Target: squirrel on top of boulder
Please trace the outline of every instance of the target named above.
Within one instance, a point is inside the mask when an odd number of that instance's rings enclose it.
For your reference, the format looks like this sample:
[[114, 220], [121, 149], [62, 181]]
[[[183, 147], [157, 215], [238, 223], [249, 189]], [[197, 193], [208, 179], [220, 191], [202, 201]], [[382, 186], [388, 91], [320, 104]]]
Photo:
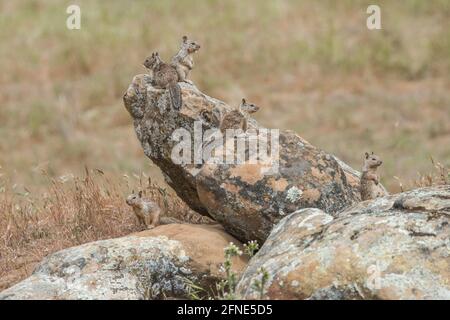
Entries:
[[377, 169], [383, 162], [380, 157], [374, 154], [373, 152], [370, 154], [366, 152], [360, 181], [361, 197], [362, 201], [374, 199], [388, 195], [384, 189], [379, 186], [379, 177], [377, 173]]
[[152, 84], [155, 88], [168, 89], [172, 105], [174, 109], [179, 110], [182, 105], [181, 89], [178, 82], [185, 82], [190, 84], [194, 84], [187, 78], [194, 65], [193, 54], [200, 49], [200, 45], [196, 42], [187, 38], [187, 36], [183, 36], [181, 45], [179, 50], [172, 58], [170, 64], [163, 61], [157, 52], [152, 53], [152, 55], [146, 58], [143, 64], [148, 70], [150, 75], [152, 78]]

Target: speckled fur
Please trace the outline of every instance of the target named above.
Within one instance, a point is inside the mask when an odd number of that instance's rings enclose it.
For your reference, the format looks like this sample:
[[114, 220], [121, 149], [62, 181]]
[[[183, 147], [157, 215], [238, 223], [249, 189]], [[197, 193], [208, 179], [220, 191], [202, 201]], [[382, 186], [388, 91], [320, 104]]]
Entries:
[[361, 178], [360, 182], [360, 186], [361, 198], [364, 201], [373, 199], [387, 195], [384, 189], [379, 187], [379, 178], [377, 174], [377, 169], [382, 163], [381, 158], [373, 153], [371, 154], [365, 153], [364, 165], [363, 165]]
[[171, 64], [176, 70], [178, 74], [179, 81], [190, 83], [193, 83], [187, 79], [190, 72], [194, 66], [193, 54], [200, 49], [200, 45], [196, 42], [187, 38], [186, 36], [183, 36], [180, 48], [176, 55], [173, 56], [171, 60]]

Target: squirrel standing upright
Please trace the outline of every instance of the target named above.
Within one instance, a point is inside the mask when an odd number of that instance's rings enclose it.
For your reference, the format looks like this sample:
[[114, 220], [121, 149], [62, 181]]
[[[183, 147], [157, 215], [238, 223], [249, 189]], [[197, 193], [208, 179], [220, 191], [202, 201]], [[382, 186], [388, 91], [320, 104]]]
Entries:
[[361, 199], [364, 201], [373, 199], [387, 195], [387, 192], [379, 184], [379, 178], [376, 172], [378, 168], [382, 163], [381, 158], [373, 153], [371, 154], [366, 152], [360, 181], [360, 185]]
[[158, 52], [151, 54], [151, 56], [147, 57], [143, 64], [149, 71], [152, 77], [152, 85], [157, 88], [168, 89], [172, 105], [174, 109], [179, 110], [182, 105], [182, 101], [181, 88], [178, 83], [178, 79], [179, 79], [177, 71], [170, 65], [164, 62], [160, 57]]
[[183, 224], [187, 223], [192, 224], [205, 224], [210, 225], [217, 224], [217, 222], [205, 216], [199, 214], [189, 209], [182, 217], [178, 218], [168, 216], [167, 206], [163, 211], [157, 203], [149, 199], [143, 197], [143, 192], [139, 191], [137, 194], [133, 192], [126, 198], [126, 203], [133, 208], [133, 210], [140, 224], [148, 229], [151, 229], [159, 225], [170, 224], [174, 223]]
[[150, 200], [146, 199], [142, 197], [142, 190], [137, 194], [133, 193], [128, 196], [125, 202], [134, 209], [133, 210], [138, 220], [141, 225], [147, 227], [145, 228], [151, 229], [159, 225], [160, 219], [161, 210], [159, 206], [154, 202]]
[[200, 45], [196, 42], [187, 38], [187, 36], [183, 36], [181, 45], [179, 50], [176, 55], [173, 56], [171, 60], [171, 66], [177, 71], [178, 75], [178, 81], [182, 82], [186, 82], [192, 84], [192, 81], [187, 79], [189, 72], [193, 69], [194, 65], [193, 54], [200, 49]]
[[252, 103], [249, 103], [243, 98], [241, 103], [238, 108], [227, 113], [223, 116], [219, 114], [213, 113], [213, 115], [219, 124], [219, 128], [224, 135], [227, 129], [242, 129], [245, 133], [248, 128], [248, 120], [249, 114], [255, 113], [259, 110], [259, 106]]

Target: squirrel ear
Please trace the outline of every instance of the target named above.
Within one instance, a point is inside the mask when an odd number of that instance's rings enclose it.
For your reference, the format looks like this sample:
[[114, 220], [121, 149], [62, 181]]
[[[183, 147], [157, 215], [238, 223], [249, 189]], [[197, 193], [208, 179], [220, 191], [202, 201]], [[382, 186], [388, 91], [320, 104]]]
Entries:
[[156, 51], [155, 56], [159, 57], [159, 53], [157, 52]]
[[133, 195], [135, 192], [133, 188], [132, 193]]
[[373, 155], [374, 154], [373, 150], [371, 154]]
[[188, 36], [183, 36], [182, 38], [183, 42], [186, 42], [188, 38], [186, 37]]
[[138, 191], [140, 192], [138, 194], [141, 199], [142, 197], [142, 191]]
[[246, 102], [245, 98], [242, 98], [242, 103], [245, 104]]
[[366, 151], [365, 153], [365, 157], [366, 159], [370, 156], [369, 155]]

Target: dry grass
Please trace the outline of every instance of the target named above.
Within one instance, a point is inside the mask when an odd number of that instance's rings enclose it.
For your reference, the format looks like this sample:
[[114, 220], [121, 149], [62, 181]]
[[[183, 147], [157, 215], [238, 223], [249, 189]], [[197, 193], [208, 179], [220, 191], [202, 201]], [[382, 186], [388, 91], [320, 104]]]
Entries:
[[414, 182], [415, 187], [425, 187], [439, 185], [450, 185], [450, 168], [445, 167], [444, 165], [438, 162], [437, 163], [432, 157], [431, 160], [433, 167], [433, 171], [427, 174], [418, 174], [418, 178]]
[[431, 159], [432, 168], [428, 173], [418, 172], [416, 178], [410, 181], [405, 185], [399, 177], [395, 176], [393, 177], [398, 183], [398, 188], [400, 192], [401, 192], [416, 188], [436, 186], [443, 185], [450, 185], [450, 167], [447, 167], [441, 163], [435, 161], [432, 156]]
[[176, 217], [182, 217], [189, 208], [177, 197], [163, 188], [152, 182], [143, 175], [132, 177], [125, 176], [120, 180], [108, 177], [100, 170], [86, 170], [85, 178], [70, 177], [50, 178], [46, 175], [49, 182], [49, 188], [42, 194], [34, 196], [26, 192], [19, 192], [12, 187], [7, 185], [5, 181], [0, 180], [0, 291], [30, 274], [35, 264], [48, 254], [69, 247], [96, 240], [118, 237], [141, 230], [132, 212], [123, 199], [132, 188], [143, 191], [147, 196], [167, 208], [170, 215]]

